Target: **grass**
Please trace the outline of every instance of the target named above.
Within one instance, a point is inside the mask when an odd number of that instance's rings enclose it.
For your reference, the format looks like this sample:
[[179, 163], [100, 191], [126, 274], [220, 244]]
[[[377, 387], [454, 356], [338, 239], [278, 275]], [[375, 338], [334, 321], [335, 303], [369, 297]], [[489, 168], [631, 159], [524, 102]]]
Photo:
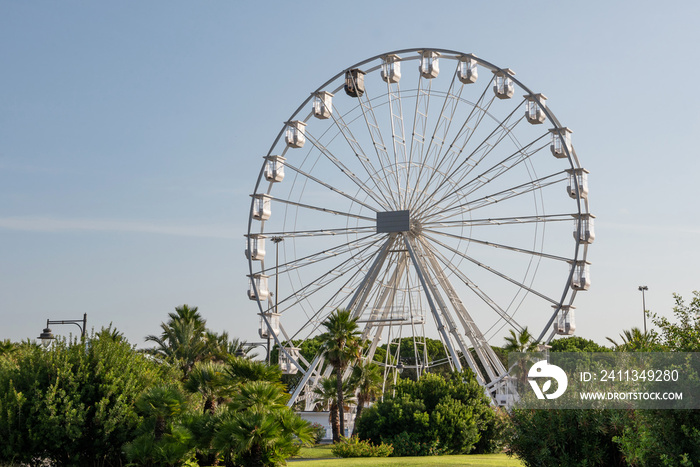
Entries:
[[300, 455], [300, 460], [291, 460], [287, 461], [295, 467], [326, 467], [359, 466], [389, 467], [394, 466], [411, 467], [436, 466], [496, 467], [523, 467], [522, 462], [517, 459], [509, 457], [504, 454], [443, 456], [421, 457], [373, 458], [348, 458], [344, 459], [334, 458], [331, 452], [332, 445], [320, 445], [310, 448], [302, 448]]

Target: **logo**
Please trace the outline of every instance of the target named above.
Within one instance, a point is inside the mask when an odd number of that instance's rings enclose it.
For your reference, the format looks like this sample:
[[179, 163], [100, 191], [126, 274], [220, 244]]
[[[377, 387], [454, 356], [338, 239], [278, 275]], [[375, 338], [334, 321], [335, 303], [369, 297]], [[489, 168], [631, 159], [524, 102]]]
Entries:
[[[561, 396], [565, 391], [568, 385], [568, 380], [565, 372], [560, 367], [548, 363], [547, 360], [541, 360], [533, 365], [528, 372], [528, 378], [549, 378], [543, 385], [541, 389], [535, 380], [527, 379], [536, 395], [539, 399], [555, 399]], [[557, 390], [551, 394], [546, 394], [552, 385], [552, 379], [556, 380], [558, 385]]]

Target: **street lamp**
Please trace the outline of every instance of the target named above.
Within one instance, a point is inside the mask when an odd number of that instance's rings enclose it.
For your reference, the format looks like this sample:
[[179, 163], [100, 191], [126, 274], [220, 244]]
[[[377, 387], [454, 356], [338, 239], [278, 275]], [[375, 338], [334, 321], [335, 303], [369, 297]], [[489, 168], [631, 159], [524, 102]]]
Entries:
[[645, 334], [647, 333], [646, 314], [645, 297], [645, 293], [648, 289], [648, 287], [644, 285], [645, 286], [640, 286], [639, 285], [638, 290], [642, 292], [643, 302], [643, 308], [644, 326], [644, 330]]
[[80, 328], [81, 332], [81, 339], [85, 339], [86, 329], [87, 315], [85, 312], [82, 320], [51, 320], [47, 319], [46, 327], [37, 339], [41, 340], [44, 347], [48, 347], [51, 342], [55, 338], [49, 326], [55, 324], [75, 324]]
[[[279, 313], [278, 310], [278, 299], [279, 269], [279, 244], [285, 239], [280, 236], [272, 236], [271, 240], [276, 246], [276, 257], [275, 280], [275, 291], [274, 295], [275, 301], [275, 313]], [[269, 366], [270, 361], [271, 335], [269, 332], [267, 340], [267, 353], [266, 360]]]

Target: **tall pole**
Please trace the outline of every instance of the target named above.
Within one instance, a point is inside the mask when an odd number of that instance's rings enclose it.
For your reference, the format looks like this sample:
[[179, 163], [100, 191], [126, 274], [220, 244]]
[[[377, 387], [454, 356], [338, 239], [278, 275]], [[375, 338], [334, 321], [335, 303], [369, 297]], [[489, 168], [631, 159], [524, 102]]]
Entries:
[[642, 292], [643, 302], [643, 309], [644, 325], [644, 329], [645, 335], [647, 332], [646, 314], [645, 297], [645, 293], [648, 289], [648, 287], [646, 286], [640, 286], [639, 285], [638, 290]]
[[[278, 299], [279, 267], [279, 243], [283, 241], [283, 237], [279, 236], [275, 236], [270, 239], [276, 244], [276, 258], [275, 281], [275, 291], [274, 295], [275, 299], [275, 314], [279, 313], [278, 312]], [[270, 358], [271, 334], [268, 333], [267, 359], [267, 363], [270, 364]]]

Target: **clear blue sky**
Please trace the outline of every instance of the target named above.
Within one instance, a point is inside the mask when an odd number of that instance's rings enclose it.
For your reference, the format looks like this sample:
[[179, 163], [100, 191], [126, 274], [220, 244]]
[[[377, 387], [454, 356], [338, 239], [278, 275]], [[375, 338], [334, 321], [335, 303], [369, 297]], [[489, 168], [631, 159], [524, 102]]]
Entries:
[[[169, 2], [0, 1], [0, 340], [35, 338], [49, 319], [76, 319], [87, 311], [89, 328], [112, 324], [140, 347], [145, 335], [158, 333], [160, 322], [179, 304], [197, 305], [211, 328], [250, 340], [257, 340], [257, 308], [245, 296], [247, 265], [243, 253], [249, 201], [261, 162], [285, 120], [314, 89], [348, 65], [386, 51], [415, 47], [436, 47], [471, 52], [499, 66], [512, 68], [527, 86], [546, 95], [558, 118], [574, 130], [574, 145], [584, 167], [590, 170], [591, 210], [596, 216], [597, 239], [590, 252], [592, 288], [576, 297], [578, 335], [600, 342], [642, 322], [640, 284], [648, 285], [647, 308], [669, 315], [675, 291], [689, 298], [700, 286], [700, 210], [696, 201], [700, 160], [696, 136], [700, 130], [698, 82], [700, 62], [700, 4], [692, 1], [484, 2], [429, 1], [279, 2]], [[64, 334], [78, 328], [54, 327]]]

